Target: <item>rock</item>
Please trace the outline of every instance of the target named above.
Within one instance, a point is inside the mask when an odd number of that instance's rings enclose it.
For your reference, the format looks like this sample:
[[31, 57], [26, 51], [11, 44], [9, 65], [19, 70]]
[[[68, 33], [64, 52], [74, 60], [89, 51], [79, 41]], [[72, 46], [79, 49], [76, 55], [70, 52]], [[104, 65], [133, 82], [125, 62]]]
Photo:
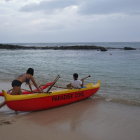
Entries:
[[103, 47], [98, 48], [101, 50], [99, 51], [107, 51], [107, 49]]
[[128, 47], [124, 47], [124, 50], [136, 50], [136, 48]]

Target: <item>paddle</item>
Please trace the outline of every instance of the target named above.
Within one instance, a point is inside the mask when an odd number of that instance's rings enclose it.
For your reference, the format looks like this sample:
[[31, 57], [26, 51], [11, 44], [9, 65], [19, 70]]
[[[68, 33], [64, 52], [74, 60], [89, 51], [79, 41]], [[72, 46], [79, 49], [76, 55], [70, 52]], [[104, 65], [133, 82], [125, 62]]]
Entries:
[[82, 81], [92, 76], [89, 75], [85, 77], [80, 80]]
[[46, 93], [50, 93], [49, 92], [51, 89], [53, 87], [60, 77], [59, 74], [54, 81], [54, 82], [48, 89]]
[[81, 79], [82, 83], [82, 88], [84, 84], [84, 80], [92, 76], [89, 75]]

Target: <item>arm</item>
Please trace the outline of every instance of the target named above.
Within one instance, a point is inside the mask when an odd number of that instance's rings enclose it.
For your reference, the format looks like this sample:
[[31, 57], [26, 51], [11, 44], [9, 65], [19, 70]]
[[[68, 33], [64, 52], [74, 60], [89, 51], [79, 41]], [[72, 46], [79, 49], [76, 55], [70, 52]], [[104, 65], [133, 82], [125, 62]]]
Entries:
[[88, 76], [81, 79], [81, 81], [83, 81], [88, 78], [92, 76], [89, 75]]
[[33, 92], [32, 89], [30, 81], [29, 84], [28, 84], [31, 91], [32, 92]]
[[84, 81], [85, 80], [81, 79], [82, 82], [81, 86], [83, 89], [84, 82]]
[[32, 77], [31, 76], [31, 80], [36, 88], [37, 88], [39, 92], [43, 92], [42, 89], [40, 89], [36, 83], [34, 78]]
[[82, 88], [84, 84], [84, 80], [92, 76], [89, 75], [88, 76], [81, 79], [82, 83], [81, 86]]
[[72, 87], [71, 83], [65, 86], [69, 89], [73, 88]]

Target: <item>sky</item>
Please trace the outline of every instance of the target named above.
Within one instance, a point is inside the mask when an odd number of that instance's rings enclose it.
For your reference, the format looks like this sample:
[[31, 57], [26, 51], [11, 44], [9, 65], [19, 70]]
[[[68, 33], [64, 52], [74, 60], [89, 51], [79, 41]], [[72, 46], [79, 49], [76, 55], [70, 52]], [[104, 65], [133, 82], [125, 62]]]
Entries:
[[0, 0], [0, 43], [34, 43], [63, 42], [123, 42], [140, 41], [140, 0]]

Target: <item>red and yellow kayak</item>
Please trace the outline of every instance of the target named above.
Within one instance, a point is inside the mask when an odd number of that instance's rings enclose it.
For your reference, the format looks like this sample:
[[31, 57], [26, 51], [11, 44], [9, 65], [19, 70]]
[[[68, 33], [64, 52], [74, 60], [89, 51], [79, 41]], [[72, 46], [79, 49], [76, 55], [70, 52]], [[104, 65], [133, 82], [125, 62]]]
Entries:
[[99, 90], [100, 86], [100, 82], [99, 80], [96, 84], [90, 83], [84, 86], [86, 87], [79, 89], [65, 89], [54, 91], [53, 91], [50, 93], [37, 93], [33, 94], [19, 95], [10, 95], [3, 91], [3, 94], [5, 98], [6, 103], [9, 108], [16, 111], [29, 111], [42, 110], [54, 107], [57, 107], [63, 105], [72, 103], [89, 97], [93, 95]]

